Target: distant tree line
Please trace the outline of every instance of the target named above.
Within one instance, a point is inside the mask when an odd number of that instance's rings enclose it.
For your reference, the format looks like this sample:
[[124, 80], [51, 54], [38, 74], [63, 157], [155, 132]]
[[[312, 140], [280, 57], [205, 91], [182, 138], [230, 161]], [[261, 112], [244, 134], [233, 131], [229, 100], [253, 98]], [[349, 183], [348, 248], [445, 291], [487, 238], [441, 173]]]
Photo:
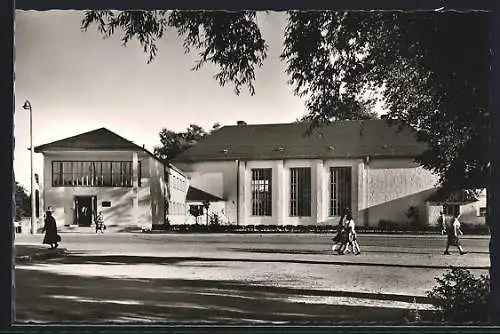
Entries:
[[159, 158], [166, 161], [171, 161], [180, 154], [222, 126], [218, 123], [214, 123], [211, 130], [207, 131], [200, 126], [195, 124], [190, 124], [188, 128], [184, 131], [177, 132], [163, 128], [159, 133], [161, 145], [154, 148], [154, 154]]

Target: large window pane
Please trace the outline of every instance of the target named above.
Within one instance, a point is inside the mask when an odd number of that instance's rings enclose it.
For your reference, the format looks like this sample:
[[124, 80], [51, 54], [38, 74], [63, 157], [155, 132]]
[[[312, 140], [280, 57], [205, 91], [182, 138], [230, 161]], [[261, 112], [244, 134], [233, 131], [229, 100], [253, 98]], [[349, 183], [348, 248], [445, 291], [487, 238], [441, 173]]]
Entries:
[[311, 216], [311, 168], [291, 168], [290, 171], [290, 216]]
[[52, 161], [52, 186], [68, 186], [77, 187], [81, 186], [88, 187], [95, 187], [97, 186], [108, 187], [112, 186], [117, 187], [132, 187], [132, 161], [127, 161]]
[[92, 181], [93, 174], [91, 166], [91, 162], [87, 161], [83, 161], [82, 164], [82, 185], [85, 186], [91, 186], [92, 184], [91, 179]]
[[112, 181], [111, 166], [111, 162], [102, 162], [102, 172], [103, 186], [112, 186]]
[[69, 186], [73, 185], [72, 172], [72, 162], [70, 161], [66, 161], [62, 162], [63, 171], [62, 175], [63, 181], [63, 185], [68, 186]]
[[265, 169], [252, 169], [252, 179], [251, 183], [252, 197], [252, 215], [257, 216], [272, 216], [272, 170], [270, 167]]
[[121, 186], [121, 162], [112, 162], [111, 164], [112, 186], [117, 187]]
[[347, 208], [351, 209], [351, 167], [331, 167], [330, 170], [330, 195], [329, 216], [341, 216], [344, 209]]
[[55, 186], [61, 186], [63, 185], [62, 170], [62, 162], [58, 161], [53, 161], [52, 164], [52, 185]]

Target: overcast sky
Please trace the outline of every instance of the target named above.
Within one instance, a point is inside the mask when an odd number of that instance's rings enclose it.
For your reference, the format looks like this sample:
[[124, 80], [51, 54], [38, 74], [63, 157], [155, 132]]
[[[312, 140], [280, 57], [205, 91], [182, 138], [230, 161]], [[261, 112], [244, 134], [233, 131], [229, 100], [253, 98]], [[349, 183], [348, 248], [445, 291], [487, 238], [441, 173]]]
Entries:
[[[16, 11], [15, 26], [15, 97], [16, 101], [15, 126], [15, 153], [14, 168], [16, 179], [29, 190], [30, 185], [29, 142], [29, 113], [21, 108], [25, 100], [30, 99], [33, 109], [33, 138], [35, 146], [104, 127], [140, 145], [144, 144], [150, 149], [159, 144], [159, 131], [165, 127], [172, 130], [184, 130], [191, 122], [209, 129], [215, 121], [225, 125], [235, 124], [237, 120], [244, 120], [251, 124], [292, 122], [306, 112], [303, 101], [293, 95], [284, 72], [285, 65], [278, 59], [283, 45], [283, 30], [286, 23], [285, 16], [277, 12], [259, 15], [258, 22], [269, 46], [268, 55], [263, 68], [256, 73], [256, 95], [250, 96], [245, 89], [238, 97], [234, 92], [232, 86], [220, 87], [213, 78], [216, 69], [210, 66], [195, 72], [190, 71], [197, 55], [184, 54], [181, 42], [174, 31], [169, 31], [159, 43], [159, 55], [152, 64], [146, 64], [146, 57], [135, 40], [127, 47], [122, 47], [118, 36], [104, 41], [93, 26], [86, 32], [80, 31], [80, 22], [83, 16], [82, 11]], [[42, 154], [35, 154], [35, 173], [42, 174]]]

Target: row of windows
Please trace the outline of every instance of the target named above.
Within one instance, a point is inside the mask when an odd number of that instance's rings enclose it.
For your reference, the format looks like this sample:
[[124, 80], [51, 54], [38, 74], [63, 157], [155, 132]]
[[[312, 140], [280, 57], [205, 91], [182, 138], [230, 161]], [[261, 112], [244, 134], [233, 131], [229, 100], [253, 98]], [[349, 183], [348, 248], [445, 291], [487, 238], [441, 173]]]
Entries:
[[[52, 186], [57, 187], [61, 186], [84, 187], [133, 187], [133, 181], [132, 161], [52, 161]], [[141, 163], [139, 160], [138, 165], [138, 176], [139, 186], [141, 186]]]
[[[290, 168], [290, 197], [289, 216], [311, 216], [311, 168]], [[345, 208], [350, 208], [351, 204], [351, 167], [331, 167], [329, 175], [329, 216], [340, 216]], [[252, 216], [272, 216], [272, 168], [251, 169]]]
[[179, 177], [175, 175], [172, 175], [171, 178], [172, 187], [175, 189], [183, 191], [185, 191], [186, 183], [184, 178]]
[[168, 206], [167, 211], [169, 215], [185, 215], [185, 204], [183, 203], [172, 202], [168, 202]]

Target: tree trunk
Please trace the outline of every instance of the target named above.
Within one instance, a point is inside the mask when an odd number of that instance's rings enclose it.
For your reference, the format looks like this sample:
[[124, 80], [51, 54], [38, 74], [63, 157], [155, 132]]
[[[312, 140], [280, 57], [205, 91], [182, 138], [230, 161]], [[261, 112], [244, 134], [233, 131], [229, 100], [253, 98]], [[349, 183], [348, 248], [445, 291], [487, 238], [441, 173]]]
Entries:
[[499, 267], [499, 262], [497, 257], [499, 244], [497, 224], [498, 218], [495, 216], [499, 213], [495, 212], [496, 203], [495, 198], [491, 184], [493, 182], [488, 182], [487, 189], [487, 204], [486, 202], [487, 207], [486, 224], [488, 225], [490, 232], [489, 252], [490, 252], [490, 310], [489, 319], [492, 324], [499, 325], [500, 323], [500, 291], [496, 284], [500, 276]]
[[[500, 134], [496, 131], [497, 125], [500, 120], [498, 111], [500, 111], [500, 99], [498, 95], [494, 93], [494, 88], [499, 86], [500, 82], [500, 57], [499, 52], [491, 52], [491, 61], [490, 84], [491, 108], [490, 112], [492, 116], [490, 135], [490, 156], [491, 163], [488, 170], [489, 178], [487, 186], [487, 212], [486, 221], [489, 227], [490, 233], [490, 242], [489, 246], [490, 254], [490, 312], [489, 317], [491, 324], [500, 325], [500, 290], [497, 284], [500, 277], [500, 264], [498, 258], [499, 235], [498, 234], [498, 216], [499, 210], [497, 210], [499, 197], [496, 192], [494, 181], [499, 178], [496, 161], [498, 157], [496, 145], [500, 139]], [[500, 11], [494, 9], [491, 14], [490, 37], [491, 45], [497, 45], [500, 41]]]

